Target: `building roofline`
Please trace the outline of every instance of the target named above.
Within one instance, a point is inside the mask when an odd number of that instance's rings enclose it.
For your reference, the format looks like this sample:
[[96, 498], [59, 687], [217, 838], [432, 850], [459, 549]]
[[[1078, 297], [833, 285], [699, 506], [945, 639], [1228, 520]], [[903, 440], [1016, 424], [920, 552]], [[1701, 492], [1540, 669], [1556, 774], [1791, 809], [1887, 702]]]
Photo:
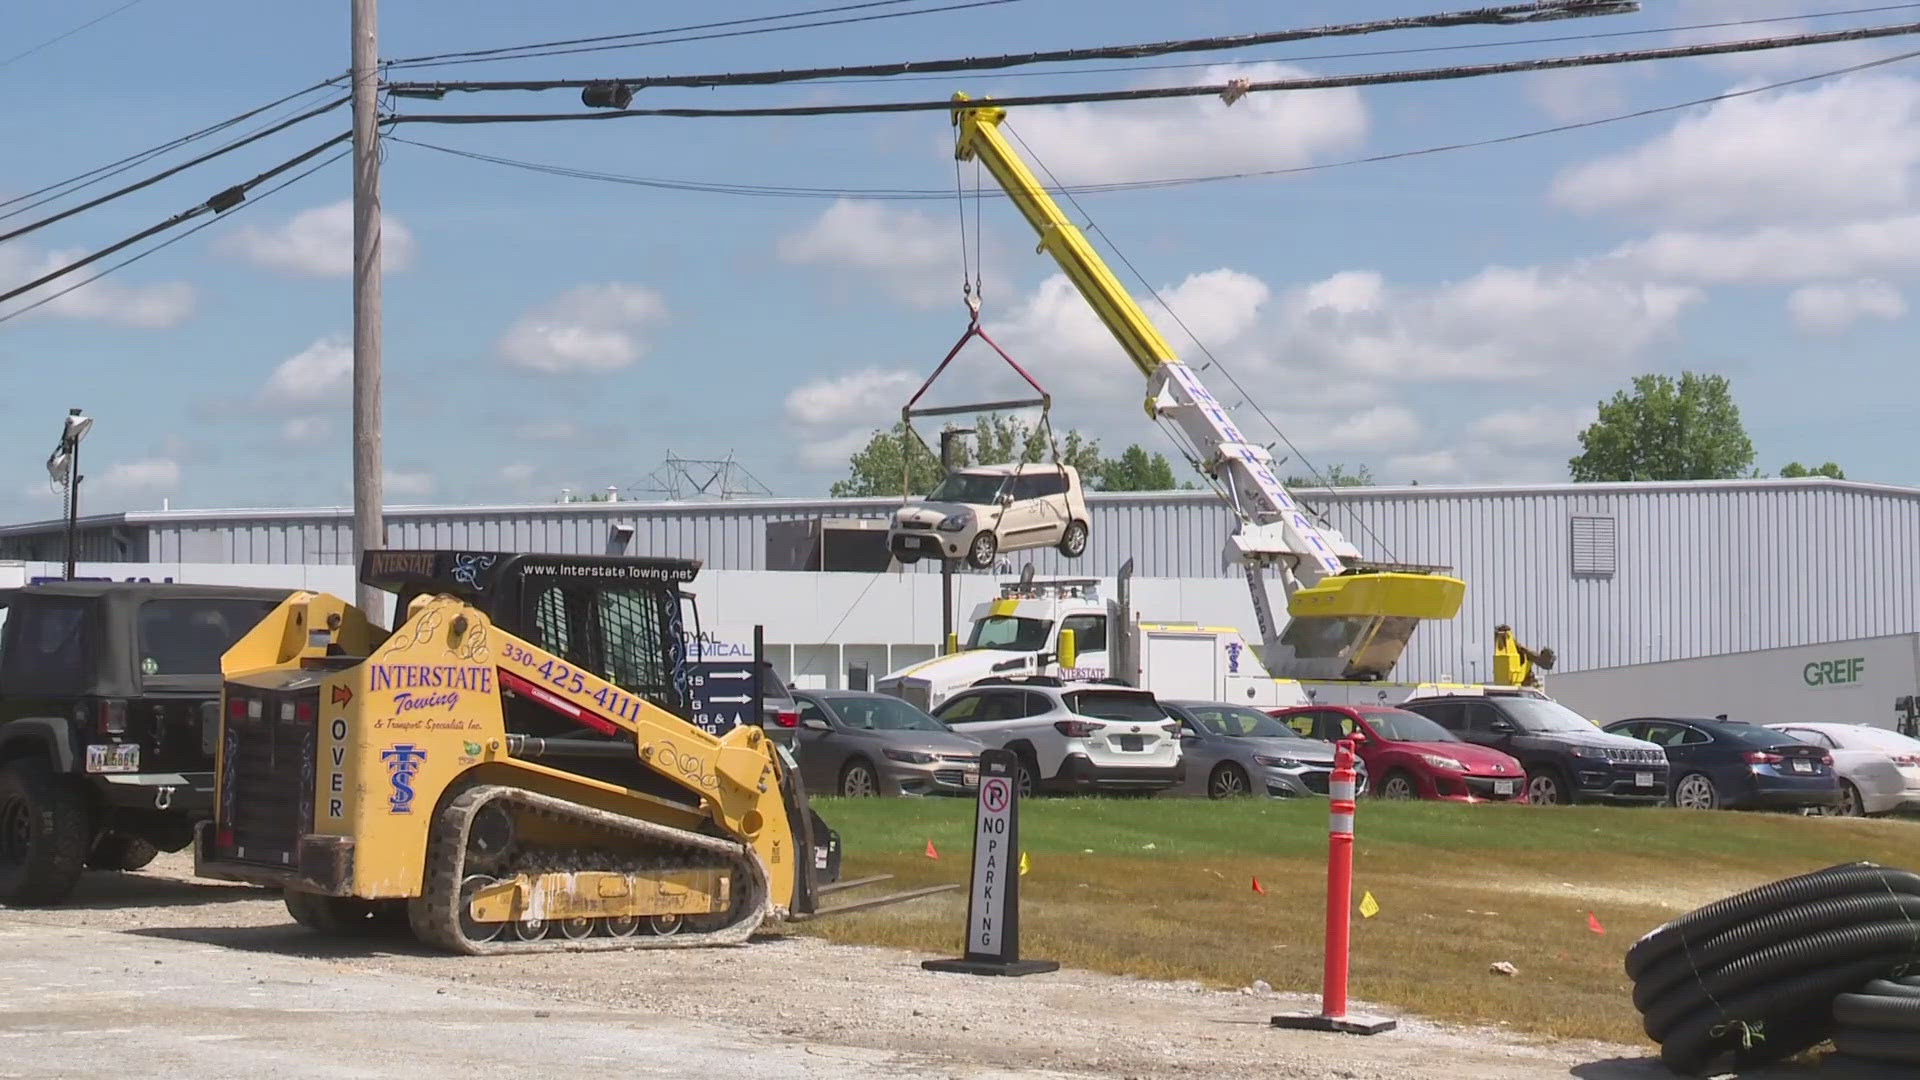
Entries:
[[[1832, 490], [1920, 499], [1920, 487], [1809, 477], [1695, 481], [1668, 481], [1510, 485], [1412, 485], [1293, 489], [1311, 501], [1345, 501], [1364, 498], [1461, 498], [1560, 495], [1598, 496], [1630, 493], [1777, 489]], [[716, 500], [388, 506], [383, 511], [388, 517], [411, 518], [451, 515], [490, 516], [553, 514], [611, 517], [693, 511], [748, 514], [781, 511], [828, 516], [877, 516], [902, 503], [898, 497], [833, 498], [822, 496]], [[321, 518], [351, 519], [351, 506], [317, 506], [136, 511], [80, 517], [76, 525], [81, 528], [234, 521], [278, 521]], [[1164, 504], [1215, 503], [1218, 497], [1208, 489], [1145, 492], [1087, 492], [1089, 503], [1154, 502]], [[0, 536], [35, 534], [66, 527], [62, 518], [0, 526]]]

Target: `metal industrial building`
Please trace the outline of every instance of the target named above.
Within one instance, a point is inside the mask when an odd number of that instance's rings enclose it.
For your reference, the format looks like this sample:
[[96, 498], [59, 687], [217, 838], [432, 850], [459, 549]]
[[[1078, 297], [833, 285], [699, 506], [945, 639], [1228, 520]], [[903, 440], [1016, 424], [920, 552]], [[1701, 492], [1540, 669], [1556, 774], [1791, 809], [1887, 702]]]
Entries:
[[[1469, 583], [1465, 607], [1453, 624], [1423, 627], [1403, 662], [1402, 677], [1487, 677], [1492, 626], [1509, 622], [1525, 644], [1555, 648], [1564, 671], [1920, 631], [1920, 489], [1818, 479], [1488, 487], [1381, 487], [1299, 492], [1373, 559], [1446, 565]], [[581, 553], [616, 551], [700, 558], [712, 571], [790, 571], [819, 577], [819, 521], [883, 517], [898, 500], [777, 499], [668, 503], [609, 502], [524, 506], [390, 508], [388, 546]], [[349, 510], [325, 509], [137, 512], [82, 518], [78, 557], [87, 562], [142, 564], [156, 574], [173, 565], [315, 565], [349, 561]], [[1038, 574], [1110, 578], [1129, 557], [1141, 579], [1208, 579], [1212, 607], [1227, 606], [1217, 580], [1237, 575], [1221, 554], [1232, 520], [1210, 491], [1092, 495], [1092, 540], [1086, 557], [1069, 563], [1051, 550], [1015, 554], [1010, 571], [1031, 560]], [[0, 558], [51, 562], [65, 557], [64, 522], [0, 526]], [[829, 547], [844, 539], [852, 566], [870, 566], [878, 535], [850, 533], [829, 528]], [[1252, 632], [1252, 613], [1241, 592], [1233, 610], [1206, 613]], [[835, 611], [821, 611], [815, 643], [831, 642]], [[970, 580], [970, 596], [989, 585]]]

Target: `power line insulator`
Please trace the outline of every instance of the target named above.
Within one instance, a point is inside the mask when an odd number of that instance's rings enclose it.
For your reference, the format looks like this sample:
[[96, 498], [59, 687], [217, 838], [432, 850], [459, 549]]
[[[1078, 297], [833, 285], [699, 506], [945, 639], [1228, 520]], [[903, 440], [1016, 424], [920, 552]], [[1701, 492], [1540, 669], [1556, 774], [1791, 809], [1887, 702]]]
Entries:
[[582, 89], [581, 98], [584, 105], [594, 108], [625, 109], [632, 103], [633, 91], [631, 87], [622, 83], [609, 81], [591, 82]]

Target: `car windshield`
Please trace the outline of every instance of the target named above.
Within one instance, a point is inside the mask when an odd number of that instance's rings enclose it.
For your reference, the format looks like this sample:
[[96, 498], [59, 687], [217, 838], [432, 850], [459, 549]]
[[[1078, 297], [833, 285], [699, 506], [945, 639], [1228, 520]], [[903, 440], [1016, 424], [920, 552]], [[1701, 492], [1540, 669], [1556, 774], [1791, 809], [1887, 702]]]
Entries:
[[1063, 699], [1070, 710], [1076, 714], [1100, 719], [1116, 721], [1159, 722], [1168, 718], [1154, 697], [1146, 694], [1095, 690], [1084, 690], [1065, 693]]
[[142, 603], [138, 615], [139, 657], [143, 676], [220, 675], [222, 656], [238, 639], [273, 612], [280, 602], [272, 599], [198, 598], [149, 600]]
[[948, 730], [944, 724], [901, 699], [890, 697], [834, 696], [823, 699], [843, 725], [854, 729], [877, 731], [924, 731], [935, 732]]
[[1051, 622], [1042, 619], [1007, 616], [990, 616], [975, 622], [966, 648], [1028, 652], [1039, 651], [1046, 646], [1051, 630]]
[[1595, 724], [1583, 716], [1554, 701], [1535, 698], [1514, 697], [1501, 699], [1500, 711], [1523, 730], [1539, 733], [1591, 733], [1600, 729]]
[[1434, 721], [1409, 711], [1394, 709], [1370, 709], [1361, 711], [1367, 724], [1382, 740], [1404, 742], [1457, 742], [1458, 737]]
[[1277, 719], [1257, 710], [1245, 707], [1226, 705], [1189, 706], [1186, 711], [1204, 728], [1213, 734], [1230, 737], [1288, 738], [1297, 739], [1303, 738]]
[[928, 501], [980, 505], [992, 504], [1009, 478], [1003, 475], [955, 473], [945, 478], [928, 496]]

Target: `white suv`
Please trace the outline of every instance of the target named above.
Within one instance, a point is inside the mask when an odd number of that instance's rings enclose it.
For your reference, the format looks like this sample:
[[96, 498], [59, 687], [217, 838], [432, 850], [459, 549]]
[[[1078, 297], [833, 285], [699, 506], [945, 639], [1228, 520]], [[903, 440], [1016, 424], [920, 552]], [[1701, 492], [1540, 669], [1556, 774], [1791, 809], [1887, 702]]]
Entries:
[[1020, 757], [1019, 788], [1022, 795], [1051, 790], [1156, 792], [1180, 784], [1184, 771], [1177, 721], [1170, 717], [1150, 691], [1106, 682], [1065, 682], [1044, 676], [986, 678], [948, 698], [933, 713], [958, 733], [991, 746], [1015, 751]]
[[1080, 474], [1071, 466], [1015, 463], [955, 469], [923, 500], [906, 504], [893, 513], [888, 534], [889, 549], [897, 560], [910, 564], [922, 558], [961, 559], [978, 570], [991, 568], [1000, 552], [1053, 546], [1070, 559], [1085, 553], [1089, 518]]

